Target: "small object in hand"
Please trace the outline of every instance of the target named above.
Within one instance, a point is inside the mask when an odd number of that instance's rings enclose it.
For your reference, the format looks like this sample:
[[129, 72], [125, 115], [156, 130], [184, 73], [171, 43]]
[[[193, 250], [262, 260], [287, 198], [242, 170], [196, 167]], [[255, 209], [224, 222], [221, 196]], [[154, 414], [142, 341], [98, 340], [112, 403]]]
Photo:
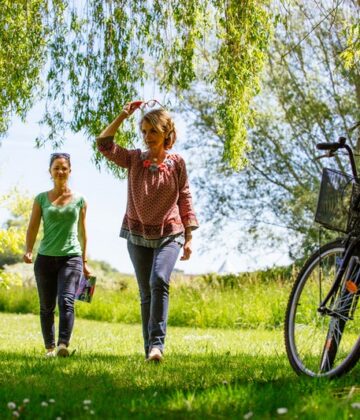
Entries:
[[79, 285], [75, 295], [75, 299], [78, 300], [90, 303], [92, 300], [93, 295], [95, 290], [96, 281], [96, 277], [95, 276], [91, 276], [87, 279], [84, 274], [83, 274], [80, 279]]
[[150, 100], [146, 102], [144, 102], [142, 108], [144, 109], [145, 107], [154, 108], [155, 106], [159, 106], [164, 109], [166, 108], [160, 103], [160, 102], [155, 99], [151, 99], [153, 100]]

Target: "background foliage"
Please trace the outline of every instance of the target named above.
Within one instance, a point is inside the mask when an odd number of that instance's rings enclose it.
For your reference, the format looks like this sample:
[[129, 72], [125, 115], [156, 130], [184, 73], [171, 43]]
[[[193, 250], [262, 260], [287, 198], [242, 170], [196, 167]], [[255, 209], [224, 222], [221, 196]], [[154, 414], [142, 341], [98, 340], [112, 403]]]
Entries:
[[[222, 232], [226, 232], [226, 225], [242, 226], [238, 238], [239, 250], [254, 246], [254, 239], [262, 246], [266, 243], [274, 248], [286, 240], [290, 247], [290, 253], [293, 258], [298, 258], [311, 251], [318, 241], [318, 228], [312, 224], [323, 165], [342, 170], [349, 171], [346, 158], [342, 155], [333, 160], [317, 160], [316, 143], [336, 141], [339, 135], [345, 135], [350, 145], [359, 153], [358, 132], [350, 133], [349, 128], [360, 119], [360, 64], [353, 54], [351, 64], [343, 57], [349, 46], [349, 28], [359, 24], [359, 8], [356, 2], [315, 2], [294, 2], [287, 9], [284, 2], [279, 15], [268, 58], [261, 91], [253, 103], [254, 111], [254, 123], [249, 133], [249, 142], [251, 149], [248, 154], [249, 164], [242, 172], [236, 173], [229, 170], [222, 160], [222, 147], [224, 139], [218, 136], [211, 113], [212, 96], [201, 90], [189, 93], [185, 111], [194, 122], [194, 128], [188, 133], [192, 140], [190, 147], [193, 158], [198, 194], [201, 198], [202, 217], [209, 221], [210, 235], [216, 235], [218, 241], [229, 242], [228, 234], [217, 235], [218, 227], [221, 223]], [[323, 232], [322, 240], [328, 239], [333, 233]], [[236, 232], [234, 228], [231, 233], [232, 240]]]
[[44, 1], [39, 0], [25, 1], [27, 0], [17, 1], [3, 0], [1, 4], [0, 25], [0, 84], [1, 88], [0, 103], [0, 135], [4, 134], [8, 128], [13, 114], [25, 118], [27, 112], [34, 102], [40, 82], [40, 73], [45, 61], [46, 54], [45, 49], [48, 32], [43, 19], [47, 12]]
[[[358, 140], [349, 134], [349, 128], [359, 117], [360, 86], [359, 79], [359, 1], [300, 2], [290, 0], [256, 1], [215, 0], [127, 1], [122, 0], [60, 1], [18, 0], [14, 2], [5, 1], [0, 20], [0, 80], [3, 91], [0, 106], [0, 134], [5, 135], [12, 115], [24, 117], [36, 100], [43, 100], [46, 108], [41, 122], [47, 129], [43, 137], [36, 138], [38, 146], [49, 141], [55, 149], [62, 143], [65, 131], [82, 132], [92, 139], [119, 111], [126, 101], [143, 96], [150, 85], [161, 90], [166, 105], [174, 110], [180, 110], [197, 128], [188, 133], [193, 149], [191, 168], [196, 175], [202, 220], [210, 220], [212, 226], [243, 223], [239, 248], [255, 245], [253, 239], [275, 245], [278, 239], [288, 238], [291, 256], [298, 256], [301, 249], [307, 252], [313, 248], [317, 234], [312, 225], [312, 220], [322, 163], [314, 160], [314, 144], [319, 141], [334, 140], [338, 134], [347, 134], [354, 147]], [[134, 120], [129, 119], [115, 139], [120, 144], [131, 147], [135, 139]], [[117, 177], [122, 175], [118, 168], [106, 162]], [[227, 235], [217, 235], [217, 242], [227, 242]], [[94, 149], [94, 161], [99, 165], [101, 158]], [[333, 166], [343, 169], [344, 165], [338, 159]], [[247, 163], [243, 172], [233, 172]]]
[[[234, 169], [241, 165], [247, 145], [247, 125], [251, 119], [250, 102], [259, 89], [259, 78], [265, 58], [272, 27], [268, 1], [202, 0], [180, 0], [162, 1], [126, 0], [59, 1], [17, 0], [14, 7], [6, 0], [0, 23], [0, 44], [3, 56], [0, 60], [0, 72], [3, 84], [8, 90], [2, 98], [0, 131], [5, 134], [11, 115], [24, 116], [36, 97], [44, 98], [46, 105], [42, 122], [49, 129], [45, 136], [37, 139], [38, 146], [48, 140], [55, 148], [61, 144], [65, 130], [82, 131], [92, 138], [100, 132], [103, 126], [115, 117], [126, 102], [142, 95], [144, 85], [152, 81], [165, 92], [173, 91], [180, 95], [190, 89], [194, 83], [201, 83], [204, 88], [213, 92], [217, 99], [212, 109], [217, 122], [216, 130], [224, 139], [223, 157]], [[134, 127], [132, 121], [118, 135], [117, 142], [130, 147], [134, 139]], [[16, 72], [8, 72], [9, 55]], [[40, 88], [40, 79], [44, 81]]]
[[[293, 279], [297, 272], [295, 267], [279, 267], [268, 271], [221, 276], [213, 274], [201, 276], [190, 276], [176, 275], [172, 277], [169, 320], [169, 325], [196, 328], [256, 329], [260, 328], [270, 330], [282, 328], [286, 305]], [[76, 316], [79, 318], [118, 323], [137, 324], [141, 322], [138, 287], [134, 276], [120, 274], [102, 262], [90, 261], [90, 265], [97, 276], [97, 285], [92, 304], [81, 302], [76, 303]], [[30, 266], [20, 263], [6, 268], [5, 273], [18, 275], [22, 281], [14, 283], [6, 290], [0, 290], [0, 312], [39, 314], [38, 296]]]
[[27, 226], [32, 206], [32, 199], [24, 194], [14, 189], [4, 196], [0, 197], [1, 206], [6, 208], [9, 212], [9, 219], [0, 227], [0, 287], [7, 287], [11, 284], [22, 284], [22, 278], [21, 274], [15, 271], [7, 272], [3, 270], [4, 266], [8, 264], [13, 264], [22, 260], [22, 256], [24, 252], [24, 248]]

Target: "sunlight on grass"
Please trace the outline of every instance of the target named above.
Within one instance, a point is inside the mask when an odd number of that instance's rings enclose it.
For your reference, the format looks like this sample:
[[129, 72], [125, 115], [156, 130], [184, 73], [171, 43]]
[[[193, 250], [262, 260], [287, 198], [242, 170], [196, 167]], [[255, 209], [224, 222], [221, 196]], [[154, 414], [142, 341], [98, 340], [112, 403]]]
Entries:
[[[166, 345], [166, 352], [169, 357], [172, 353], [193, 354], [226, 353], [235, 354], [245, 351], [253, 355], [260, 354], [264, 355], [278, 353], [284, 355], [281, 332], [277, 332], [262, 330], [246, 330], [198, 329], [170, 327]], [[142, 345], [141, 326], [93, 321], [76, 319], [71, 348], [76, 348], [76, 354], [88, 355], [94, 353], [99, 354], [124, 355], [135, 354], [142, 355]], [[37, 354], [42, 352], [42, 339], [38, 317], [33, 315], [22, 315], [0, 314], [0, 336], [1, 350], [24, 354], [24, 353]], [[17, 332], [22, 331], [14, 335], [8, 326], [7, 319], [16, 325]], [[101, 334], [97, 333], [100, 329]]]
[[[77, 352], [68, 359], [44, 359], [38, 316], [31, 315], [0, 314], [0, 418], [13, 419], [13, 412], [24, 418], [56, 419], [109, 418], [149, 418], [153, 417], [192, 418], [214, 417], [219, 418], [241, 418], [253, 412], [252, 418], [272, 418], [279, 415], [277, 410], [285, 407], [289, 411], [282, 417], [321, 418], [343, 418], [357, 411], [350, 404], [359, 401], [360, 393], [354, 393], [349, 399], [334, 397], [332, 390], [359, 381], [357, 370], [353, 375], [338, 381], [327, 382], [298, 379], [290, 369], [285, 355], [281, 331], [251, 330], [193, 329], [189, 328], [169, 327], [165, 362], [159, 365], [144, 362], [140, 325], [132, 325], [82, 320], [77, 319], [71, 349]], [[10, 401], [16, 407], [8, 408]]]

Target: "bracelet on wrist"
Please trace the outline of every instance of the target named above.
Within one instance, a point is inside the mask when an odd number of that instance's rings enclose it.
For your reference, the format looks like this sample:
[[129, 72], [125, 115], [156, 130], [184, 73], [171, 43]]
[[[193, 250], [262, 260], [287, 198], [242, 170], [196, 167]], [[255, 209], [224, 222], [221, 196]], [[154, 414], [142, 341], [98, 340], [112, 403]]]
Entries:
[[87, 263], [89, 261], [87, 259], [83, 259], [83, 263]]

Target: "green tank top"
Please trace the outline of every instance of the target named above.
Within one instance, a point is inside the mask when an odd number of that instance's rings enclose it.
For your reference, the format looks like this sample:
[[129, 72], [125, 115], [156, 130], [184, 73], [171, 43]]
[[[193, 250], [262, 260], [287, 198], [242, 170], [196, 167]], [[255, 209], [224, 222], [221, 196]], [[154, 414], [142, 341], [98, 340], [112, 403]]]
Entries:
[[80, 210], [85, 204], [84, 198], [75, 194], [71, 202], [63, 206], [57, 206], [52, 204], [49, 199], [47, 191], [39, 194], [35, 198], [36, 202], [40, 205], [42, 213], [44, 235], [41, 241], [38, 253], [42, 255], [51, 256], [73, 256], [82, 255], [81, 246], [78, 237], [78, 225]]

